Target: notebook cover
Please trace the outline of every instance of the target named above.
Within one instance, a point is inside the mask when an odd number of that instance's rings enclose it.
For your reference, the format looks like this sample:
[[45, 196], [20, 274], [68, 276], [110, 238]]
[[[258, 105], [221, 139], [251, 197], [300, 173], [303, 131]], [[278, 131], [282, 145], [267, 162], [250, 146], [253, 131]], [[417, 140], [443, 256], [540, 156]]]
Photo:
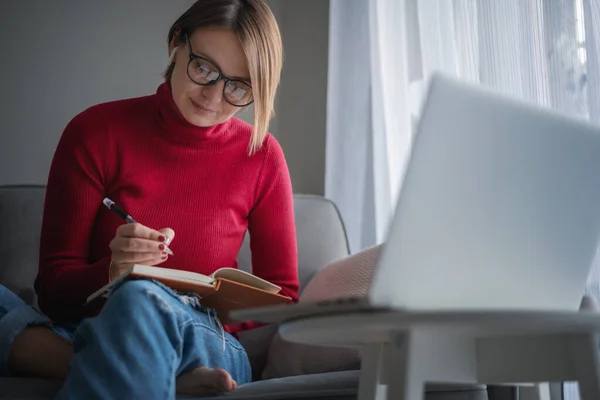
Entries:
[[264, 290], [233, 281], [222, 278], [217, 278], [216, 282], [215, 291], [210, 294], [204, 296], [201, 302], [204, 306], [216, 309], [218, 317], [224, 325], [234, 322], [229, 319], [229, 312], [233, 310], [240, 309], [266, 306], [284, 304], [291, 302], [292, 298], [279, 294], [274, 294]]
[[[223, 324], [229, 324], [234, 322], [229, 319], [229, 312], [232, 310], [290, 303], [292, 298], [279, 294], [275, 294], [258, 288], [222, 278], [217, 278], [212, 286], [196, 282], [186, 282], [162, 277], [160, 278], [146, 276], [138, 273], [134, 274], [132, 273], [124, 279], [154, 279], [179, 292], [192, 292], [198, 294], [201, 298], [201, 303], [203, 306], [215, 309], [218, 317]], [[99, 296], [85, 305], [89, 307], [98, 307], [98, 312], [106, 299], [104, 296]]]

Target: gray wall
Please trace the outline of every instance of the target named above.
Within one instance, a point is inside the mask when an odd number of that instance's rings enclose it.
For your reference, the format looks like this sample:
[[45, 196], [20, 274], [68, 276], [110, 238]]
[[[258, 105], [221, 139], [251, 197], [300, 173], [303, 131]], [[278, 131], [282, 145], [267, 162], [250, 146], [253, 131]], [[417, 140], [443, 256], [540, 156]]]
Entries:
[[[47, 1], [29, 0], [1, 0], [0, 5], [0, 52], [3, 56], [0, 65], [0, 184], [45, 184], [53, 152], [63, 129], [70, 119], [88, 106], [101, 102], [154, 93], [162, 79], [161, 74], [167, 62], [166, 34], [171, 24], [193, 1], [189, 0], [106, 0], [100, 1], [62, 0]], [[288, 161], [295, 192], [322, 194], [324, 180], [326, 75], [327, 71], [328, 0], [270, 0], [271, 5], [280, 23], [286, 57], [281, 87], [276, 100], [276, 117], [270, 128], [281, 143]], [[241, 118], [251, 120], [250, 109]]]
[[281, 84], [277, 99], [276, 112], [276, 134], [286, 154], [295, 192], [324, 194], [327, 72], [328, 58], [329, 14], [329, 0], [279, 0], [276, 11], [280, 24], [284, 45], [285, 58]]

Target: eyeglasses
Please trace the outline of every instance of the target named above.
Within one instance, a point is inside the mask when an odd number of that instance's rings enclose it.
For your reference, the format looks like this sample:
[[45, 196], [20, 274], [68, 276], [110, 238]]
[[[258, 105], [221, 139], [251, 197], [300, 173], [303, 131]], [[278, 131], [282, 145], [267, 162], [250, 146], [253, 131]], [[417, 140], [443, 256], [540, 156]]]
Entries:
[[223, 89], [223, 98], [230, 104], [237, 107], [244, 107], [254, 103], [253, 94], [251, 85], [241, 80], [227, 78], [213, 62], [203, 57], [193, 53], [190, 42], [186, 33], [185, 38], [189, 51], [189, 61], [187, 67], [187, 73], [189, 78], [195, 83], [202, 86], [211, 86], [223, 79], [225, 83]]

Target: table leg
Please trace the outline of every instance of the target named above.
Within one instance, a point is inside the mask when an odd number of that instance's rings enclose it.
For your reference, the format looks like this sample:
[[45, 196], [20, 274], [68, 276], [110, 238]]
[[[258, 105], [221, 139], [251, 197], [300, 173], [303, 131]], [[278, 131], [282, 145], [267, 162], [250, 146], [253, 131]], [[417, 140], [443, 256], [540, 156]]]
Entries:
[[415, 349], [415, 332], [397, 333], [394, 341], [390, 344], [389, 349], [385, 356], [385, 365], [387, 377], [387, 400], [423, 400], [425, 387], [425, 372], [422, 367], [419, 357], [422, 354], [416, 354]]
[[572, 359], [572, 367], [575, 371], [579, 385], [579, 391], [582, 400], [595, 400], [600, 399], [600, 366], [599, 347], [600, 345], [598, 335], [594, 334], [583, 334], [581, 335], [574, 335], [569, 342], [569, 348]]
[[369, 344], [364, 346], [362, 354], [361, 368], [359, 377], [358, 400], [385, 400], [387, 390], [385, 377], [384, 360], [384, 355], [389, 346], [385, 344]]

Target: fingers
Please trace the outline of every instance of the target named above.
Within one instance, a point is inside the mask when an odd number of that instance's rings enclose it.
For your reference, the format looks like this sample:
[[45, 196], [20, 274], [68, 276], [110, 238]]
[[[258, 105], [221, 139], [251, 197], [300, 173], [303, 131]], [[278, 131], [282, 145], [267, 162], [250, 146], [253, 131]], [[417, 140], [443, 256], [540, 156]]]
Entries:
[[166, 245], [163, 243], [157, 241], [146, 239], [127, 237], [116, 236], [109, 244], [109, 248], [113, 251], [132, 252], [161, 252], [166, 249]]
[[147, 227], [138, 223], [122, 224], [117, 230], [117, 236], [126, 237], [146, 239], [156, 241], [163, 242], [167, 239], [162, 233], [156, 230]]
[[170, 255], [174, 255], [173, 254], [172, 250], [168, 247], [174, 238], [175, 234], [174, 230], [170, 228], [164, 228], [158, 231], [166, 238], [165, 242], [164, 242], [167, 246], [166, 252]]
[[[119, 261], [119, 253], [113, 253], [112, 261], [115, 267], [113, 279], [114, 279], [126, 272], [133, 266], [136, 264], [139, 264], [149, 266], [155, 266], [165, 262], [168, 258], [168, 255], [163, 255], [158, 258], [156, 257], [148, 256], [151, 258], [145, 259], [141, 258], [135, 260], [137, 261], [129, 262]], [[140, 254], [138, 253], [131, 253], [134, 254]], [[124, 254], [129, 254], [127, 253], [121, 253]]]
[[169, 228], [164, 228], [159, 230], [159, 231], [166, 239], [165, 244], [169, 245], [173, 240], [175, 236], [175, 233], [173, 229]]
[[118, 251], [112, 253], [112, 259], [114, 263], [119, 264], [133, 264], [154, 265], [152, 264], [148, 264], [149, 261], [156, 262], [164, 262], [167, 258], [167, 254], [159, 252], [124, 252]]
[[112, 253], [112, 261], [119, 273], [123, 273], [128, 269], [135, 264], [139, 264], [151, 266], [160, 264], [164, 262], [168, 259], [168, 254], [172, 254], [167, 245], [175, 237], [175, 232], [170, 228], [164, 228], [159, 231], [152, 229], [138, 223], [122, 224], [117, 230], [116, 236], [109, 242], [109, 247]]

